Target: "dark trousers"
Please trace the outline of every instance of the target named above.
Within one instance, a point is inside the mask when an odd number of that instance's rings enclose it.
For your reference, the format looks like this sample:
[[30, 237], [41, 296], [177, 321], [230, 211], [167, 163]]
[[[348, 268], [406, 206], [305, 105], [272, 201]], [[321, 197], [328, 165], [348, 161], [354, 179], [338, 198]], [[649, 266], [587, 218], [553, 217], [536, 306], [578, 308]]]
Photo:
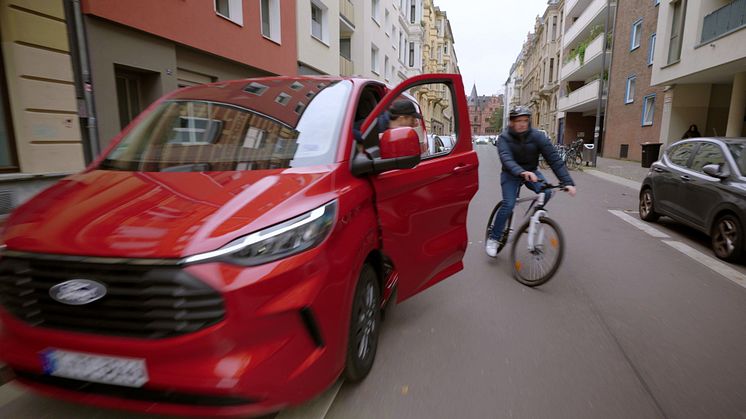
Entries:
[[[496, 216], [494, 224], [489, 239], [499, 240], [503, 230], [508, 219], [512, 213], [516, 203], [519, 189], [524, 183], [528, 188], [537, 193], [540, 191], [545, 180], [544, 175], [537, 170], [533, 172], [538, 176], [539, 182], [524, 182], [523, 178], [514, 176], [508, 172], [502, 171], [501, 174], [502, 204]], [[545, 204], [551, 197], [551, 190], [545, 190]]]

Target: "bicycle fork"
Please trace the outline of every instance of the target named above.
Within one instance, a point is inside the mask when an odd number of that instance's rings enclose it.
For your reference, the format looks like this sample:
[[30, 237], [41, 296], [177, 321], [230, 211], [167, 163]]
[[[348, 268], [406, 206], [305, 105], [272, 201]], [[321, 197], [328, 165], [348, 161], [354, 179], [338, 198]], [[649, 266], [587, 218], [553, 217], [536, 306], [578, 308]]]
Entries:
[[546, 216], [547, 212], [546, 210], [542, 209], [545, 202], [545, 196], [543, 192], [538, 196], [537, 205], [538, 208], [531, 217], [530, 220], [528, 232], [528, 250], [533, 253], [536, 249], [536, 247], [544, 242], [544, 229], [540, 227], [541, 223], [540, 222], [541, 217]]
[[536, 247], [544, 242], [544, 230], [545, 229], [541, 228], [540, 218], [545, 216], [548, 213], [544, 210], [537, 210], [531, 217], [528, 232], [528, 250], [533, 253], [536, 249]]

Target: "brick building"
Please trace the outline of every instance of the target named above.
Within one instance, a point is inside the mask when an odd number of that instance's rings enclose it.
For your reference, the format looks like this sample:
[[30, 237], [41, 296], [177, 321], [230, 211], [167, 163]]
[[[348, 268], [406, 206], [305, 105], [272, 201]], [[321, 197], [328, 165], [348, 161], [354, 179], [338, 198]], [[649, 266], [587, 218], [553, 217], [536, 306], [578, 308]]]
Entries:
[[472, 129], [472, 135], [489, 135], [491, 136], [498, 135], [501, 130], [501, 124], [497, 120], [494, 124], [491, 120], [498, 110], [502, 116], [504, 95], [480, 96], [477, 93], [476, 85], [474, 85], [468, 100], [469, 111]]
[[658, 2], [643, 0], [627, 0], [623, 6], [616, 9], [616, 29], [614, 33], [612, 61], [610, 71], [605, 133], [605, 141], [602, 152], [605, 157], [622, 158], [641, 160], [641, 142], [658, 142], [660, 134], [663, 103], [663, 87], [652, 87], [650, 82], [652, 74], [658, 16]]

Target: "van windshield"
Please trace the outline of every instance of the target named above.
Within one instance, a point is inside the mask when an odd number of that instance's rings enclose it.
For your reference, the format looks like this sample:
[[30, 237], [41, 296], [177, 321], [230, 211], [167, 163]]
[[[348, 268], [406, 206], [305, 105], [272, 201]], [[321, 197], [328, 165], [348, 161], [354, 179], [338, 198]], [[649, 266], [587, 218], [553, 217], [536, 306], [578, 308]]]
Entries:
[[[293, 94], [301, 83], [288, 81], [287, 90], [279, 86], [272, 87], [282, 93], [251, 99], [251, 109], [247, 107], [245, 98], [240, 105], [210, 100], [178, 99], [165, 101], [136, 126], [117, 144], [100, 164], [98, 169], [109, 170], [155, 172], [191, 172], [277, 169], [329, 164], [334, 162], [345, 112], [352, 86], [350, 81], [342, 81], [330, 83], [317, 92]], [[245, 95], [257, 95], [250, 84], [239, 93]], [[284, 114], [289, 117], [280, 119]]]

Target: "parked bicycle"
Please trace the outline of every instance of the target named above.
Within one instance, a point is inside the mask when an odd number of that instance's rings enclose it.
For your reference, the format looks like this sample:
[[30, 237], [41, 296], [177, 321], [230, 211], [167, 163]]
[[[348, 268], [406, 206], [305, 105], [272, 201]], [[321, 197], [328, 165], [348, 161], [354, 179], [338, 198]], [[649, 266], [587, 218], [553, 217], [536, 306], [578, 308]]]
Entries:
[[[544, 183], [543, 187], [540, 192], [530, 197], [516, 199], [516, 204], [531, 202], [524, 215], [529, 217], [516, 231], [515, 236], [513, 226], [514, 214], [511, 214], [498, 241], [498, 253], [505, 247], [510, 239], [514, 236], [510, 259], [512, 263], [513, 277], [519, 282], [530, 287], [539, 286], [549, 281], [557, 271], [562, 261], [564, 250], [564, 239], [563, 234], [557, 222], [548, 218], [545, 203], [545, 191], [556, 189], [565, 191], [566, 187]], [[486, 242], [493, 227], [497, 213], [502, 205], [501, 200], [491, 212], [487, 225], [485, 237]]]

